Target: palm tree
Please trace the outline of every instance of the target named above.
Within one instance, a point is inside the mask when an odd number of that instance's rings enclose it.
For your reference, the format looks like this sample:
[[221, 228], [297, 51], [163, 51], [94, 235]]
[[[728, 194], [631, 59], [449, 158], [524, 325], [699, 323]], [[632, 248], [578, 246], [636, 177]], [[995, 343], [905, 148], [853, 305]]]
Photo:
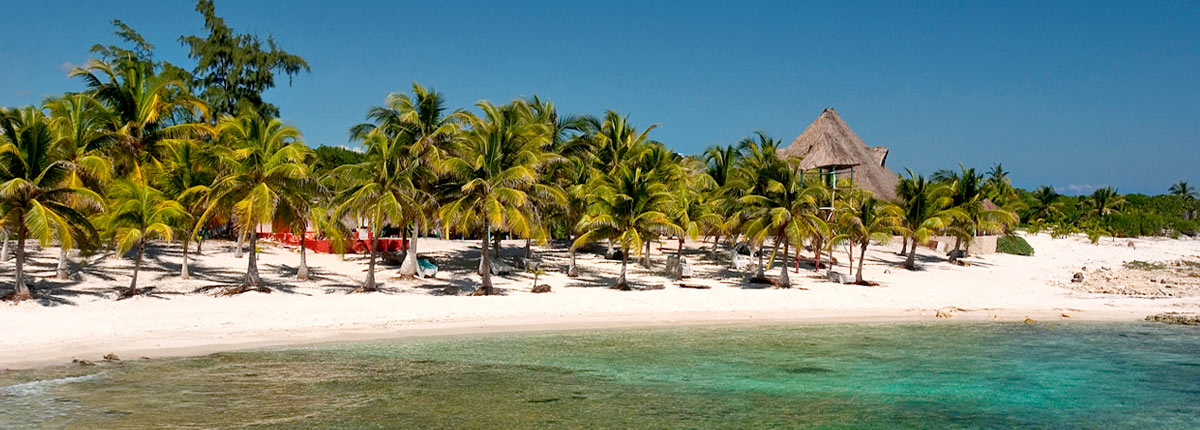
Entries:
[[682, 233], [677, 236], [678, 246], [676, 255], [678, 259], [673, 276], [678, 280], [682, 278], [684, 255], [683, 251], [686, 238], [697, 238], [701, 232], [721, 223], [721, 217], [711, 211], [712, 207], [707, 201], [708, 195], [707, 191], [713, 187], [710, 177], [702, 173], [702, 166], [696, 158], [687, 157], [681, 163], [685, 174], [677, 176], [671, 184], [673, 198], [671, 208], [668, 214], [672, 224], [679, 227]]
[[15, 301], [30, 299], [32, 295], [25, 282], [24, 270], [25, 256], [25, 241], [32, 237], [44, 245], [55, 239], [64, 247], [96, 242], [96, 232], [86, 218], [75, 208], [80, 201], [103, 202], [102, 198], [92, 190], [69, 185], [71, 170], [65, 161], [71, 154], [72, 144], [60, 134], [56, 133], [50, 121], [42, 111], [31, 107], [19, 110], [0, 109], [0, 228], [17, 234], [15, 290], [11, 297]]
[[923, 176], [917, 175], [907, 168], [908, 178], [902, 178], [896, 187], [903, 213], [902, 222], [899, 230], [911, 244], [904, 267], [915, 271], [915, 254], [917, 245], [927, 243], [930, 236], [941, 230], [948, 228], [955, 220], [967, 217], [962, 210], [951, 206], [953, 202], [952, 190], [945, 185], [928, 182]]
[[116, 235], [118, 252], [123, 253], [132, 249], [136, 249], [135, 265], [131, 282], [127, 290], [121, 294], [121, 299], [141, 294], [136, 284], [147, 241], [154, 239], [163, 239], [171, 242], [175, 228], [189, 215], [178, 202], [167, 199], [163, 193], [148, 184], [139, 167], [135, 164], [129, 177], [118, 180], [109, 190], [109, 195], [112, 205], [107, 217], [108, 226]]
[[488, 241], [493, 232], [506, 231], [526, 238], [533, 233], [529, 210], [530, 194], [544, 195], [555, 192], [550, 185], [538, 183], [540, 166], [558, 157], [545, 149], [550, 141], [550, 134], [545, 123], [536, 121], [529, 106], [523, 100], [515, 100], [508, 105], [498, 106], [486, 101], [477, 103], [484, 116], [468, 116], [469, 129], [452, 155], [441, 163], [442, 171], [461, 181], [453, 199], [441, 207], [439, 214], [445, 226], [465, 231], [483, 231], [479, 272], [481, 276], [481, 287], [474, 293], [478, 295], [491, 295], [497, 293], [491, 282], [491, 264]]
[[218, 156], [225, 170], [214, 182], [212, 197], [207, 209], [195, 226], [197, 230], [218, 210], [229, 209], [232, 220], [239, 233], [250, 237], [250, 252], [245, 280], [242, 284], [227, 290], [225, 294], [236, 294], [252, 290], [269, 293], [259, 275], [257, 265], [257, 226], [274, 221], [282, 203], [294, 199], [293, 195], [303, 192], [302, 184], [309, 178], [312, 151], [302, 143], [300, 133], [296, 128], [283, 124], [280, 120], [264, 118], [253, 113], [236, 117], [226, 116], [219, 120], [217, 127], [226, 146], [218, 147]]
[[90, 89], [90, 94], [112, 111], [109, 127], [112, 142], [107, 144], [107, 149], [122, 172], [128, 172], [133, 164], [151, 159], [157, 160], [165, 149], [165, 143], [178, 139], [192, 138], [211, 135], [213, 130], [202, 122], [190, 122], [191, 118], [202, 117], [207, 114], [208, 107], [203, 101], [191, 95], [182, 82], [155, 75], [152, 65], [141, 62], [122, 61], [114, 65], [100, 61], [92, 60], [83, 68], [75, 68], [70, 75], [81, 77]]
[[834, 242], [846, 240], [859, 245], [860, 251], [855, 279], [858, 284], [864, 284], [863, 271], [865, 254], [872, 240], [885, 244], [898, 229], [902, 219], [903, 212], [899, 206], [879, 200], [866, 193], [858, 192], [841, 201], [837, 210], [837, 221], [843, 233], [834, 238]]
[[1106, 216], [1113, 213], [1118, 213], [1125, 200], [1112, 186], [1096, 189], [1087, 201], [1088, 213], [1089, 216]]
[[216, 175], [213, 168], [217, 161], [212, 154], [204, 150], [196, 141], [188, 139], [180, 139], [168, 143], [162, 162], [155, 178], [157, 188], [170, 200], [177, 202], [188, 215], [180, 220], [184, 224], [180, 233], [182, 244], [182, 263], [180, 271], [180, 279], [190, 279], [188, 257], [190, 240], [197, 240], [197, 252], [199, 252], [199, 236], [192, 233], [203, 227], [199, 223], [206, 209]]
[[368, 133], [364, 143], [366, 150], [364, 162], [340, 166], [332, 174], [346, 178], [351, 185], [342, 191], [338, 199], [341, 203], [334, 212], [334, 217], [339, 218], [351, 213], [364, 214], [368, 219], [371, 236], [370, 253], [367, 278], [356, 292], [367, 292], [376, 291], [375, 268], [378, 249], [378, 239], [385, 224], [402, 225], [407, 220], [423, 221], [423, 212], [420, 208], [421, 192], [413, 182], [421, 165], [413, 157], [406, 157], [409, 146], [406, 142], [410, 135], [400, 134], [390, 137], [380, 132]]
[[620, 276], [612, 288], [628, 291], [627, 272], [629, 249], [640, 249], [647, 237], [659, 234], [684, 234], [683, 229], [672, 223], [666, 212], [670, 210], [671, 196], [665, 184], [657, 180], [653, 172], [643, 172], [640, 167], [631, 168], [626, 165], [618, 165], [617, 170], [602, 177], [594, 191], [588, 214], [580, 223], [585, 233], [577, 238], [572, 246], [576, 247], [600, 240], [608, 239], [616, 242], [622, 249], [622, 263]]
[[[955, 237], [955, 251], [959, 251], [965, 241], [969, 245], [980, 232], [996, 233], [1004, 230], [1005, 226], [1015, 224], [1018, 220], [1015, 213], [987, 203], [983, 186], [983, 175], [976, 174], [974, 168], [966, 168], [960, 164], [960, 171], [940, 170], [933, 175], [932, 180], [945, 185], [950, 189], [952, 201], [951, 206], [960, 209], [966, 216], [955, 219], [950, 226], [950, 231]], [[993, 178], [1007, 176], [998, 164], [992, 171]], [[1003, 179], [994, 179], [994, 183], [1004, 184]], [[951, 259], [957, 259], [956, 253]]]
[[1169, 194], [1183, 198], [1185, 200], [1195, 200], [1197, 197], [1197, 192], [1195, 187], [1191, 186], [1185, 181], [1181, 181], [1169, 187]]
[[1046, 186], [1044, 185], [1037, 188], [1032, 194], [1033, 199], [1030, 205], [1030, 211], [1028, 219], [1031, 221], [1041, 219], [1043, 220], [1056, 218], [1062, 214], [1063, 202], [1060, 201], [1061, 195], [1056, 192], [1052, 186]]
[[[394, 139], [402, 136], [389, 150], [401, 160], [409, 159], [414, 163], [411, 181], [417, 193], [409, 193], [412, 198], [425, 197], [418, 200], [418, 208], [424, 215], [429, 215], [436, 211], [437, 200], [432, 198], [437, 179], [436, 169], [460, 131], [460, 123], [466, 120], [464, 112], [458, 109], [446, 115], [445, 99], [443, 94], [413, 82], [411, 96], [403, 92], [389, 93], [384, 106], [371, 107], [367, 115], [369, 122], [354, 126], [351, 130], [351, 136], [361, 140], [371, 133], [382, 134]], [[413, 232], [406, 257], [400, 268], [401, 277], [413, 277], [417, 272], [417, 240], [423, 230], [426, 217], [413, 220]], [[394, 221], [407, 228], [407, 219]]]
[[[67, 153], [62, 162], [70, 173], [66, 181], [65, 186], [99, 190], [112, 178], [112, 168], [107, 158], [101, 153], [102, 149], [110, 140], [110, 135], [102, 129], [108, 114], [107, 110], [94, 99], [84, 94], [70, 94], [61, 97], [48, 99], [44, 105], [58, 134], [63, 138], [64, 148]], [[56, 276], [60, 280], [68, 279], [68, 258], [69, 248], [60, 246], [60, 256]], [[98, 212], [101, 208], [75, 198], [71, 204], [86, 215]]]

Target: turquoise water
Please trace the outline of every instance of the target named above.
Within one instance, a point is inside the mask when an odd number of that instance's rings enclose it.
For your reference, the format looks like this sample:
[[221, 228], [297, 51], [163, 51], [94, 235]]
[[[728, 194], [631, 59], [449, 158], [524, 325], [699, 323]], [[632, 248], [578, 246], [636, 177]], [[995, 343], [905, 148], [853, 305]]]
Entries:
[[129, 361], [86, 368], [70, 367], [0, 373], [0, 428], [218, 428], [252, 426], [258, 428], [816, 428], [906, 427], [927, 428], [1200, 428], [1200, 329], [1137, 323], [1004, 324], [932, 323], [695, 327], [469, 336], [325, 345], [216, 354], [195, 358]]

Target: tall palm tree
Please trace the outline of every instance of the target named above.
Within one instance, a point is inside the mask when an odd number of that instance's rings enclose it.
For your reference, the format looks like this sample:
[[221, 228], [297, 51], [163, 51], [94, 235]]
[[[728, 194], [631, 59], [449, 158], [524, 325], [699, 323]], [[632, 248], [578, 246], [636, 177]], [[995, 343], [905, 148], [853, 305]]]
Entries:
[[[103, 126], [109, 112], [98, 102], [86, 94], [69, 94], [60, 97], [48, 99], [44, 105], [58, 134], [62, 137], [67, 153], [62, 162], [70, 173], [66, 181], [66, 186], [101, 190], [112, 177], [112, 168], [110, 162], [102, 153], [102, 149], [110, 140], [110, 135], [104, 131]], [[56, 276], [60, 280], [68, 279], [68, 258], [69, 248], [60, 246], [60, 256]], [[86, 216], [99, 212], [100, 208], [84, 200], [75, 199], [69, 203]]]
[[340, 218], [353, 212], [367, 216], [371, 235], [370, 254], [367, 278], [356, 291], [361, 292], [376, 291], [375, 270], [379, 237], [385, 225], [401, 225], [408, 220], [423, 221], [424, 214], [421, 208], [422, 192], [413, 181], [421, 165], [406, 154], [408, 134], [400, 134], [390, 137], [384, 133], [374, 132], [368, 134], [364, 143], [366, 150], [364, 162], [340, 166], [332, 173], [348, 180], [350, 184], [340, 195], [334, 217]]
[[87, 188], [72, 186], [69, 182], [71, 171], [67, 160], [72, 154], [73, 145], [55, 131], [51, 121], [38, 109], [30, 107], [19, 110], [0, 109], [0, 227], [17, 234], [15, 290], [11, 297], [15, 301], [30, 299], [32, 295], [25, 282], [24, 269], [26, 239], [33, 238], [46, 245], [53, 240], [68, 248], [80, 243], [96, 242], [96, 231], [88, 221], [76, 208], [79, 201], [103, 202], [102, 197]]
[[616, 171], [602, 177], [594, 191], [588, 213], [580, 223], [585, 233], [577, 238], [572, 246], [576, 247], [600, 240], [608, 239], [616, 242], [622, 249], [622, 263], [620, 275], [612, 289], [630, 290], [627, 280], [628, 255], [631, 249], [640, 249], [647, 237], [660, 234], [684, 234], [683, 229], [672, 223], [667, 213], [670, 209], [672, 199], [666, 184], [660, 182], [652, 172], [643, 172], [640, 167], [619, 164]]
[[903, 212], [902, 221], [899, 231], [911, 242], [904, 267], [910, 270], [915, 270], [915, 254], [917, 245], [927, 243], [929, 238], [937, 232], [947, 228], [956, 220], [967, 217], [961, 209], [952, 207], [953, 199], [951, 189], [943, 184], [939, 184], [927, 181], [923, 176], [915, 174], [907, 168], [908, 178], [902, 178], [897, 186], [897, 192]]
[[1169, 194], [1183, 198], [1185, 200], [1193, 200], [1197, 199], [1197, 192], [1195, 187], [1191, 186], [1185, 181], [1181, 181], [1169, 187]]
[[93, 60], [84, 68], [75, 68], [70, 75], [82, 77], [90, 90], [89, 94], [112, 111], [109, 127], [112, 142], [107, 144], [107, 149], [122, 172], [128, 172], [133, 164], [151, 159], [157, 160], [165, 149], [164, 144], [173, 140], [212, 135], [212, 129], [202, 121], [190, 122], [192, 118], [202, 117], [207, 114], [208, 106], [201, 100], [191, 95], [182, 82], [156, 75], [151, 64], [125, 61], [114, 64]]
[[[441, 159], [445, 158], [453, 140], [457, 138], [461, 128], [460, 124], [466, 120], [465, 113], [458, 109], [448, 114], [444, 95], [413, 82], [411, 95], [401, 92], [389, 93], [384, 106], [372, 107], [367, 113], [368, 122], [351, 127], [351, 136], [361, 140], [371, 133], [382, 134], [394, 140], [387, 149], [402, 160], [409, 160], [414, 164], [409, 171], [415, 193], [410, 194], [416, 203], [423, 216], [413, 220], [413, 234], [409, 244], [407, 255], [400, 268], [401, 277], [413, 277], [417, 272], [418, 239], [425, 227], [425, 220], [436, 211], [437, 200], [432, 197], [438, 180], [437, 167]], [[406, 229], [408, 219], [393, 221]]]
[[670, 184], [672, 191], [672, 200], [671, 209], [668, 213], [671, 223], [680, 228], [681, 234], [677, 235], [678, 247], [676, 255], [678, 259], [674, 275], [677, 280], [682, 278], [684, 250], [685, 241], [689, 238], [693, 239], [698, 237], [702, 232], [722, 223], [722, 217], [712, 212], [712, 205], [708, 204], [709, 190], [714, 187], [710, 177], [702, 173], [703, 165], [695, 158], [689, 157], [682, 160], [681, 164], [684, 174], [678, 175]]
[[1108, 187], [1097, 189], [1093, 193], [1088, 199], [1086, 203], [1089, 216], [1097, 216], [1102, 217], [1114, 213], [1119, 213], [1121, 207], [1125, 201], [1124, 197], [1119, 194], [1113, 187], [1109, 186]]
[[529, 211], [531, 194], [545, 195], [555, 192], [549, 184], [538, 183], [540, 166], [559, 157], [545, 149], [551, 139], [546, 124], [535, 120], [532, 111], [523, 100], [515, 100], [508, 105], [498, 106], [486, 101], [476, 103], [484, 115], [468, 117], [469, 131], [464, 135], [453, 155], [441, 163], [442, 170], [461, 182], [453, 199], [441, 207], [439, 214], [445, 226], [465, 231], [483, 231], [480, 265], [481, 287], [474, 293], [478, 295], [491, 295], [497, 293], [491, 282], [491, 264], [488, 241], [493, 232], [505, 231], [524, 237], [531, 235], [534, 229]]
[[199, 223], [207, 207], [216, 175], [214, 168], [217, 160], [196, 141], [188, 139], [180, 139], [168, 143], [155, 179], [155, 185], [168, 199], [177, 202], [188, 215], [180, 220], [184, 225], [179, 233], [182, 243], [182, 263], [180, 271], [180, 279], [190, 279], [188, 252], [190, 241], [194, 239], [198, 241], [197, 252], [199, 252], [199, 236], [192, 234], [204, 226]]
[[214, 182], [213, 190], [208, 207], [195, 227], [199, 229], [216, 211], [228, 209], [235, 227], [241, 235], [248, 235], [250, 240], [247, 272], [243, 283], [227, 290], [225, 294], [236, 294], [248, 291], [269, 292], [259, 276], [257, 264], [257, 226], [274, 221], [282, 203], [294, 198], [289, 196], [304, 192], [301, 184], [309, 178], [312, 150], [302, 143], [300, 133], [296, 128], [283, 124], [279, 119], [268, 119], [252, 113], [236, 117], [226, 116], [219, 119], [217, 128], [225, 145], [217, 148], [217, 154], [225, 170]]
[[132, 249], [136, 249], [135, 265], [130, 285], [120, 296], [125, 299], [142, 293], [137, 287], [138, 275], [143, 258], [147, 242], [156, 238], [171, 241], [175, 230], [188, 215], [182, 206], [177, 202], [169, 199], [160, 191], [149, 185], [140, 168], [135, 164], [129, 176], [114, 183], [108, 193], [113, 205], [105, 218], [116, 236], [118, 252], [123, 253]]
[[886, 243], [898, 229], [902, 219], [903, 212], [900, 207], [894, 204], [882, 201], [866, 193], [861, 192], [853, 194], [840, 202], [837, 211], [837, 221], [843, 233], [834, 238], [833, 241], [847, 240], [861, 247], [855, 279], [858, 284], [864, 284], [863, 271], [865, 254], [871, 241]]

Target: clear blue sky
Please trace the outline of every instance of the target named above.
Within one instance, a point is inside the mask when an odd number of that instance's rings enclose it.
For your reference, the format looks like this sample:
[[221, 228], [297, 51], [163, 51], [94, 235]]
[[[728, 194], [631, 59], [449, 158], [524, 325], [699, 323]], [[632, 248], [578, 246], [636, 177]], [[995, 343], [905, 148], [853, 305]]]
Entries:
[[[216, 11], [238, 30], [273, 35], [283, 48], [307, 58], [313, 71], [268, 93], [286, 120], [301, 128], [309, 144], [346, 145], [346, 128], [362, 119], [367, 108], [416, 80], [445, 93], [453, 106], [469, 106], [481, 98], [501, 102], [535, 93], [554, 101], [564, 112], [597, 113], [610, 108], [629, 114], [637, 126], [662, 123], [652, 136], [684, 153], [697, 153], [710, 144], [730, 144], [759, 128], [788, 143], [827, 106], [835, 107], [867, 144], [890, 146], [889, 167], [927, 173], [962, 162], [982, 169], [1001, 161], [1021, 188], [1049, 184], [1068, 194], [1110, 184], [1125, 192], [1161, 193], [1179, 179], [1200, 184], [1200, 2], [868, 2], [577, 2], [331, 2], [218, 0]], [[109, 20], [118, 17], [144, 34], [158, 49], [158, 58], [190, 66], [176, 38], [202, 32], [202, 19], [187, 1], [11, 1], [0, 23], [0, 106], [35, 104], [47, 95], [83, 88], [80, 82], [66, 78], [66, 67], [86, 61], [91, 44], [115, 42]]]

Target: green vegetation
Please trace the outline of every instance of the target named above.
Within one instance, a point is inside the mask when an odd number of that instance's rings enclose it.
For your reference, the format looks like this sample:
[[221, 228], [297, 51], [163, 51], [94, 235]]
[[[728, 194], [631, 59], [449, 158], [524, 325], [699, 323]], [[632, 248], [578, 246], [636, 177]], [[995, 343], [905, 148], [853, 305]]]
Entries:
[[1034, 255], [1034, 250], [1024, 238], [1016, 235], [1007, 235], [997, 238], [996, 252], [1016, 255], [1029, 256]]

